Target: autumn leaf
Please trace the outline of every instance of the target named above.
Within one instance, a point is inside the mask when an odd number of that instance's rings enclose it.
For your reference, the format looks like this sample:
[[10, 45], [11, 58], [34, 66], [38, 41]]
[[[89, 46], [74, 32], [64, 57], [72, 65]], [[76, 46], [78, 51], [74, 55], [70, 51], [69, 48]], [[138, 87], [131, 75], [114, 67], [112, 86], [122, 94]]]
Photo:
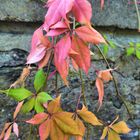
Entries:
[[60, 21], [55, 24], [56, 25], [51, 26], [49, 31], [47, 32], [47, 36], [51, 36], [51, 37], [60, 35], [61, 34], [69, 30], [69, 25], [68, 24], [63, 21], [65, 20], [61, 21]]
[[40, 124], [39, 129], [40, 140], [44, 140], [50, 136], [51, 139], [54, 140], [58, 140], [58, 137], [60, 137], [60, 140], [63, 139], [69, 140], [68, 139], [68, 135], [77, 136], [81, 137], [84, 135], [85, 129], [83, 123], [77, 117], [77, 120], [72, 119], [73, 113], [66, 112], [61, 109], [60, 102], [60, 95], [59, 97], [52, 101], [47, 105], [47, 110], [48, 114], [46, 113], [41, 113], [37, 114], [31, 119], [25, 122], [35, 124]]
[[74, 51], [79, 55], [71, 54], [70, 53], [70, 57], [72, 57], [72, 58], [78, 66], [80, 68], [84, 70], [86, 74], [87, 74], [90, 67], [90, 53], [89, 49], [85, 43], [80, 39], [77, 37], [73, 35], [72, 38], [72, 47], [73, 51]]
[[92, 112], [88, 111], [88, 110], [83, 104], [83, 108], [82, 109], [77, 111], [78, 114], [84, 121], [93, 125], [102, 125], [99, 121], [98, 119]]
[[57, 69], [65, 84], [68, 85], [67, 79], [66, 79], [68, 74], [69, 68], [69, 64], [68, 57], [71, 46], [71, 40], [69, 34], [68, 34], [65, 36], [56, 44], [54, 54], [54, 62]]
[[4, 140], [8, 140], [11, 134], [12, 129], [12, 125], [10, 126], [9, 127], [5, 134], [4, 139]]
[[19, 103], [18, 104], [14, 113], [13, 118], [14, 120], [17, 116], [17, 115], [21, 109], [22, 105], [23, 105], [24, 101], [23, 101]]
[[37, 29], [34, 33], [32, 39], [32, 45], [29, 56], [27, 58], [27, 64], [37, 63], [37, 62], [41, 61], [44, 57], [48, 48], [50, 47], [50, 42], [47, 37], [43, 35], [43, 31], [41, 27]]
[[50, 131], [51, 119], [48, 118], [46, 121], [39, 126], [39, 130], [40, 140], [46, 140], [48, 137], [50, 133]]
[[130, 132], [131, 130], [132, 129], [128, 128], [127, 124], [123, 121], [121, 121], [111, 126], [112, 129], [116, 132], [120, 134], [126, 134]]
[[109, 129], [108, 132], [108, 140], [114, 140], [112, 139], [117, 140], [121, 140], [119, 135], [115, 132], [114, 131]]
[[119, 123], [114, 124], [115, 122], [118, 118], [118, 116], [110, 125], [105, 127], [103, 130], [102, 136], [101, 136], [100, 140], [104, 140], [107, 135], [108, 135], [108, 140], [114, 140], [112, 139], [117, 140], [121, 140], [119, 134], [126, 134], [130, 132], [131, 130], [132, 129], [128, 128], [127, 124], [123, 121], [117, 122]]
[[98, 45], [96, 44], [102, 43], [106, 43], [106, 42], [100, 33], [95, 30], [95, 29], [91, 27], [91, 28], [87, 26], [83, 26], [81, 27], [80, 27], [76, 29], [75, 30], [76, 33], [79, 37], [80, 38], [85, 42], [87, 42], [92, 43]]
[[98, 96], [99, 106], [98, 111], [102, 105], [102, 103], [104, 95], [104, 86], [103, 81], [99, 78], [97, 76], [96, 80], [96, 84], [95, 82], [98, 92]]
[[111, 71], [114, 69], [108, 69], [106, 70], [98, 71], [97, 74], [96, 82], [96, 86], [98, 91], [98, 96], [99, 96], [98, 100], [99, 102], [99, 106], [98, 110], [99, 110], [102, 104], [103, 99], [104, 95], [104, 82], [110, 82], [108, 81], [112, 80], [112, 76], [110, 72]]
[[101, 2], [101, 9], [103, 9], [104, 5], [104, 0], [100, 0]]
[[48, 114], [47, 114], [43, 112], [38, 114], [37, 114], [31, 119], [25, 122], [28, 122], [26, 123], [36, 124], [40, 124], [48, 118]]
[[19, 131], [17, 123], [13, 123], [13, 131], [16, 135], [18, 138], [19, 135]]
[[77, 21], [81, 23], [88, 24], [89, 26], [92, 15], [92, 10], [91, 5], [88, 0], [74, 0], [74, 4], [72, 8], [72, 12], [74, 15]]
[[38, 65], [39, 69], [43, 68], [43, 67], [47, 66], [48, 63], [50, 59], [52, 52], [53, 52], [52, 49], [48, 49], [46, 52], [45, 56], [43, 57], [41, 61], [39, 61]]
[[51, 1], [52, 2], [48, 1], [47, 6], [48, 8], [49, 6], [48, 10], [47, 15], [46, 13], [44, 27], [47, 31], [48, 30], [50, 26], [55, 24], [56, 23], [62, 18], [65, 18], [63, 19], [67, 20], [67, 16], [66, 18], [67, 12], [68, 14], [71, 10], [73, 5], [73, 1], [75, 0], [68, 0], [70, 1], [66, 0], [55, 0]]
[[67, 134], [78, 135], [83, 136], [83, 132], [81, 132], [77, 124], [72, 118], [72, 115], [74, 114], [67, 112], [60, 112], [62, 113], [55, 114], [55, 115], [54, 119], [56, 123], [61, 129], [62, 130]]
[[50, 134], [50, 136], [51, 140], [64, 140], [65, 135], [63, 131], [62, 133], [62, 131], [57, 125], [55, 121], [51, 121]]
[[4, 127], [0, 136], [0, 140], [2, 140], [3, 139], [5, 135], [5, 131], [10, 127], [11, 123], [6, 123], [4, 126]]

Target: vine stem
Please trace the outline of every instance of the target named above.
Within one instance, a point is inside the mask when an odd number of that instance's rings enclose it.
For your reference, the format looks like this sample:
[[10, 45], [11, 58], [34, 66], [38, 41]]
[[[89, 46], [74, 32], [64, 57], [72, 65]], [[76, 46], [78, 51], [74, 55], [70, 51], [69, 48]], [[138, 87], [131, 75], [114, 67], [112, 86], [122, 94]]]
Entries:
[[134, 0], [134, 2], [137, 14], [138, 22], [138, 30], [140, 33], [140, 15], [137, 3], [137, 0]]
[[81, 70], [79, 70], [79, 72], [81, 83], [81, 93], [83, 97], [84, 104], [87, 108], [87, 103], [85, 95], [85, 87], [83, 79]]
[[[119, 98], [123, 103], [126, 109], [131, 120], [136, 127], [136, 128], [140, 129], [140, 126], [137, 125], [133, 119], [133, 117], [130, 111], [128, 106], [127, 105], [126, 101], [125, 100], [121, 95], [119, 92], [116, 80], [114, 75], [111, 71], [110, 73], [112, 74], [113, 80], [117, 95]], [[107, 67], [110, 69], [111, 68], [105, 56], [102, 51], [98, 45], [96, 45], [96, 46], [103, 58], [106, 63]]]

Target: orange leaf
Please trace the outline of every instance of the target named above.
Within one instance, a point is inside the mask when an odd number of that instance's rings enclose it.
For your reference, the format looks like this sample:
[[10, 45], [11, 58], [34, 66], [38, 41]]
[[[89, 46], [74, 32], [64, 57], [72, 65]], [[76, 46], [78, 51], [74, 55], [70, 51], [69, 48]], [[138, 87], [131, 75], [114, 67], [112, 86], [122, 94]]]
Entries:
[[48, 49], [43, 59], [39, 62], [38, 67], [39, 65], [39, 69], [40, 69], [46, 66], [47, 65], [51, 55], [52, 51], [50, 48], [49, 51]]
[[76, 33], [79, 37], [80, 38], [84, 41], [87, 42], [94, 43], [92, 44], [106, 43], [106, 42], [100, 33], [95, 30], [94, 28], [90, 27], [90, 28], [86, 26], [84, 26], [77, 28], [75, 31]]
[[50, 136], [51, 140], [64, 140], [65, 135], [63, 131], [62, 133], [62, 131], [57, 125], [54, 121], [51, 121], [50, 134]]
[[78, 52], [78, 55], [72, 54], [69, 55], [74, 59], [76, 63], [79, 67], [79, 68], [83, 69], [86, 73], [87, 74], [90, 67], [90, 53], [89, 49], [85, 43], [80, 39], [77, 37], [73, 35], [72, 38], [72, 46], [73, 52], [74, 50], [77, 54]]
[[4, 138], [4, 140], [8, 140], [11, 134], [12, 129], [12, 125], [11, 125], [6, 132]]
[[48, 137], [50, 133], [51, 120], [48, 118], [46, 121], [39, 126], [39, 130], [40, 140], [46, 140]]
[[96, 85], [98, 92], [99, 100], [98, 98], [99, 103], [99, 107], [98, 110], [99, 110], [102, 104], [102, 102], [104, 94], [104, 88], [103, 81], [99, 78], [97, 78], [96, 81]]
[[5, 132], [11, 124], [12, 123], [6, 123], [4, 126], [4, 127], [0, 136], [0, 140], [2, 140], [5, 134]]
[[127, 124], [123, 121], [121, 121], [117, 123], [111, 126], [111, 127], [114, 131], [118, 133], [125, 134], [129, 133], [131, 130], [132, 129], [128, 128]]
[[74, 59], [70, 59], [72, 60], [72, 64], [75, 70], [78, 71], [79, 69], [79, 68]]
[[60, 100], [61, 96], [58, 97], [49, 103], [47, 109], [50, 114], [57, 113], [55, 112], [60, 112], [62, 110], [60, 104]]
[[112, 76], [110, 72], [111, 71], [114, 69], [106, 69], [108, 70], [103, 70], [98, 72], [98, 77], [102, 79], [103, 81], [108, 82], [111, 80], [112, 80]]
[[67, 134], [74, 135], [78, 135], [83, 136], [84, 135], [79, 128], [77, 123], [72, 119], [72, 115], [74, 114], [67, 112], [59, 112], [61, 113], [54, 114], [54, 119], [59, 128], [65, 133]]
[[14, 113], [13, 118], [14, 120], [21, 109], [22, 105], [23, 105], [24, 101], [20, 102], [19, 102]]
[[82, 110], [78, 110], [77, 112], [80, 117], [85, 121], [92, 124], [93, 125], [102, 125], [97, 118], [92, 112], [88, 111], [86, 107], [85, 108], [84, 104]]
[[28, 122], [26, 123], [36, 124], [40, 124], [48, 118], [48, 114], [42, 112], [42, 113], [37, 114], [31, 119], [25, 122]]

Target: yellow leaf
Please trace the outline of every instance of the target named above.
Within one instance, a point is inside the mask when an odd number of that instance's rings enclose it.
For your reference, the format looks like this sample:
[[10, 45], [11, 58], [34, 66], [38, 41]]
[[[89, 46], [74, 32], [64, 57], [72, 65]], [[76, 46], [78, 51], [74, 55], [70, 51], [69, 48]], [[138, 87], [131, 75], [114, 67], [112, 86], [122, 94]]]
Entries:
[[61, 96], [58, 97], [49, 103], [47, 109], [50, 114], [52, 114], [58, 112], [62, 110], [60, 106], [60, 100]]
[[61, 132], [63, 131], [59, 128], [55, 122], [56, 121], [51, 121], [50, 134], [50, 136], [51, 140], [64, 140], [65, 135], [64, 132]]
[[63, 131], [64, 131], [64, 133], [72, 135], [78, 135], [83, 136], [84, 135], [79, 128], [77, 123], [72, 119], [72, 115], [74, 114], [67, 112], [59, 112], [61, 113], [57, 113], [53, 115], [54, 117], [54, 119], [59, 128]]
[[104, 140], [106, 136], [108, 131], [108, 127], [105, 127], [103, 130], [102, 136], [101, 136], [100, 140]]
[[110, 129], [109, 128], [108, 135], [108, 140], [121, 140], [119, 135], [114, 131]]
[[115, 131], [115, 132], [125, 134], [129, 133], [131, 130], [132, 129], [128, 128], [127, 124], [123, 121], [121, 121], [117, 123], [110, 127]]
[[80, 117], [85, 121], [88, 123], [91, 123], [93, 125], [102, 125], [97, 118], [92, 112], [88, 111], [86, 107], [85, 108], [84, 104], [82, 110], [78, 110], [77, 112]]

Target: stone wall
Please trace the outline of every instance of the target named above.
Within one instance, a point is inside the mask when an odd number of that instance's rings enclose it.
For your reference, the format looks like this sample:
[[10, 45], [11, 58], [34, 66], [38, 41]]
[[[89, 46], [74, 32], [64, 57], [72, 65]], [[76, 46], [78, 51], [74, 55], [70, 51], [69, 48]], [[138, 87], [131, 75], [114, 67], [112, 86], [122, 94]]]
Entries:
[[[118, 72], [114, 72], [115, 76], [116, 76], [120, 94], [125, 98], [136, 123], [140, 126], [140, 116], [139, 118], [140, 110], [140, 61], [134, 56], [129, 57], [125, 55], [125, 49], [129, 46], [129, 42], [140, 43], [140, 33], [137, 32], [137, 28], [138, 24], [136, 10], [134, 4], [129, 5], [127, 0], [105, 0], [105, 6], [103, 10], [100, 9], [100, 0], [90, 0], [93, 6], [93, 16], [92, 21], [96, 29], [106, 36], [108, 40], [114, 42], [116, 48], [109, 51], [109, 59], [110, 65], [114, 67], [119, 65]], [[0, 89], [4, 89], [9, 87], [9, 85], [17, 79], [22, 69], [25, 65], [27, 55], [30, 48], [30, 44], [33, 31], [40, 26], [44, 18], [46, 11], [43, 7], [43, 3], [39, 0], [0, 0]], [[98, 95], [96, 89], [94, 85], [95, 77], [95, 71], [92, 65], [89, 74], [87, 78], [84, 74], [84, 80], [86, 84], [86, 94], [88, 105], [90, 110], [96, 113], [98, 117], [106, 121], [110, 121], [115, 118], [116, 114], [120, 114], [120, 119], [127, 120], [129, 125], [133, 130], [131, 133], [125, 136], [122, 136], [122, 140], [139, 140], [138, 135], [138, 131], [130, 120], [127, 112], [124, 106], [117, 96], [114, 88], [113, 81], [105, 85], [105, 95], [103, 105], [100, 111], [97, 114], [97, 105]], [[79, 94], [80, 90], [80, 85], [78, 84], [79, 78], [72, 75], [70, 78], [70, 88], [68, 88], [59, 83], [59, 91], [64, 98], [63, 103], [63, 108], [72, 110], [76, 102], [76, 98]], [[0, 130], [6, 120], [11, 118], [11, 113], [13, 110], [16, 103], [4, 96], [0, 94], [0, 104], [1, 108], [0, 113]], [[95, 56], [92, 59], [93, 63], [97, 66], [98, 69], [107, 69], [104, 61], [101, 57]], [[97, 130], [93, 130], [91, 140], [98, 140], [100, 134], [98, 134]], [[21, 140], [25, 140], [28, 132], [28, 128], [24, 129], [25, 134], [21, 133], [20, 138]], [[49, 86], [53, 95], [55, 90], [53, 84], [53, 79], [49, 85]], [[29, 78], [28, 82], [29, 86], [31, 81]], [[12, 139], [17, 140], [14, 136]], [[140, 5], [139, 10], [140, 12]]]

